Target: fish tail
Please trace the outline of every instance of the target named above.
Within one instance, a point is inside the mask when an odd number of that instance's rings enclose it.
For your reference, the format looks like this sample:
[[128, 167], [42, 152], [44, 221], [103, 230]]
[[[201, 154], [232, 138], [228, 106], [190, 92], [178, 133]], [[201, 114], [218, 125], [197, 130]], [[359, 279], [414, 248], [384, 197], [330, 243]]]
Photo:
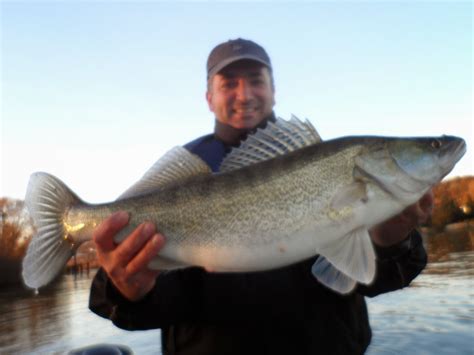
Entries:
[[55, 278], [63, 268], [77, 247], [69, 240], [64, 221], [67, 210], [71, 205], [77, 204], [80, 200], [63, 182], [51, 175], [40, 172], [31, 175], [25, 200], [26, 205], [33, 220], [36, 231], [29, 244], [23, 263], [22, 277], [26, 286], [36, 289], [47, 284]]

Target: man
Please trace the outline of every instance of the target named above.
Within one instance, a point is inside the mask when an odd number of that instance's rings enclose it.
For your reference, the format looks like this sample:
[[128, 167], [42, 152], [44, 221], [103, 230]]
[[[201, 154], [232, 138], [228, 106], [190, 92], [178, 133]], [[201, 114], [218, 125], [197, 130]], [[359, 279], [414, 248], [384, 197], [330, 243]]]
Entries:
[[[432, 207], [432, 195], [427, 193], [420, 201], [392, 219], [369, 231], [377, 252], [377, 275], [372, 285], [366, 286], [360, 285], [348, 295], [338, 295], [316, 281], [310, 270], [317, 256], [287, 267], [266, 272], [225, 274], [208, 272], [196, 267], [164, 272], [148, 270], [147, 265], [166, 243], [166, 236], [157, 233], [157, 227], [150, 223], [142, 223], [120, 246], [113, 243], [113, 236], [128, 223], [128, 215], [123, 212], [116, 213], [96, 228], [94, 235], [99, 262], [102, 266], [95, 278], [91, 290], [90, 307], [95, 313], [112, 320], [115, 325], [128, 330], [161, 328], [164, 354], [348, 354], [363, 353], [370, 342], [371, 334], [364, 296], [372, 296], [407, 286], [424, 268], [427, 260], [420, 236], [413, 228], [428, 217]], [[219, 44], [211, 53], [207, 61], [208, 86], [206, 97], [210, 109], [216, 118], [214, 134], [202, 137], [186, 145], [187, 149], [202, 158], [214, 171], [218, 171], [222, 158], [251, 131], [274, 118], [273, 110], [275, 93], [271, 62], [264, 49], [252, 41], [238, 39]]]

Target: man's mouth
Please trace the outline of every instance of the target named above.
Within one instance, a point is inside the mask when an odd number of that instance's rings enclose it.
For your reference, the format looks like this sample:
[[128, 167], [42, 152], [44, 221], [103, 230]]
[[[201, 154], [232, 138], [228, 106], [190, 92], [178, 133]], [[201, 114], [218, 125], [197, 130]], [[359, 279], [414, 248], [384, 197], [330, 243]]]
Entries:
[[251, 108], [237, 108], [233, 110], [235, 114], [236, 113], [242, 115], [246, 115], [255, 113], [257, 110], [257, 108], [253, 107]]

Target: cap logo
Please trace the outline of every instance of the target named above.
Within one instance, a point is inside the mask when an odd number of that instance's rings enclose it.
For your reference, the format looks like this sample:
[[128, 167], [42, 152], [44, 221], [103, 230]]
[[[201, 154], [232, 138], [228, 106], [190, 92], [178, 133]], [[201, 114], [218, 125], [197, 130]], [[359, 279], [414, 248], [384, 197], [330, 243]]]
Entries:
[[237, 51], [241, 49], [242, 49], [242, 45], [240, 44], [234, 44], [232, 47], [232, 49], [233, 51]]

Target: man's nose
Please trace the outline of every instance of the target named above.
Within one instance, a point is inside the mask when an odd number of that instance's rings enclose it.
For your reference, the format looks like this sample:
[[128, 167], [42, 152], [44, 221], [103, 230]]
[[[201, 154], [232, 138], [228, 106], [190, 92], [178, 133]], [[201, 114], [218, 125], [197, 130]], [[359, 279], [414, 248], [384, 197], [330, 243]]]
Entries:
[[252, 98], [252, 94], [253, 95], [251, 86], [246, 80], [240, 79], [237, 88], [237, 99], [241, 101], [246, 101]]

